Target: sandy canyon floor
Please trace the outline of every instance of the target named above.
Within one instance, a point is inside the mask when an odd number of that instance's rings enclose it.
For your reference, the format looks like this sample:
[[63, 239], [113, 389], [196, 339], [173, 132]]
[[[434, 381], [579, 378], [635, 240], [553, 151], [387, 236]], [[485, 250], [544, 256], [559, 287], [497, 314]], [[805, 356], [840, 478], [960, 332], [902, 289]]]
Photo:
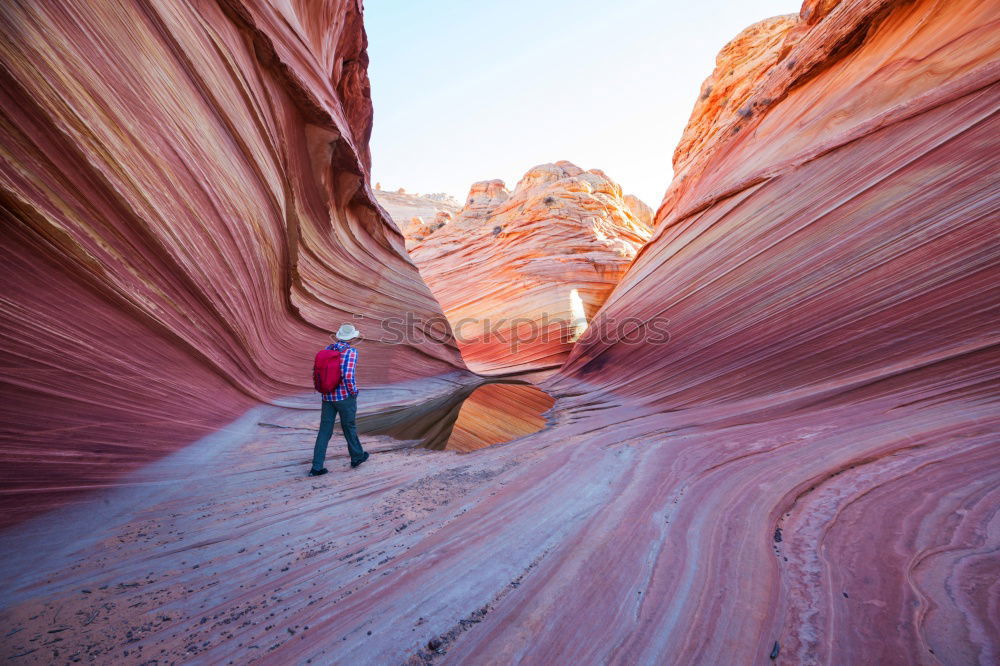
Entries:
[[[893, 663], [899, 644], [922, 644], [931, 663], [967, 663], [986, 657], [992, 638], [966, 634], [966, 653], [934, 653], [940, 643], [954, 649], [955, 609], [985, 603], [997, 555], [953, 527], [955, 513], [988, 512], [1000, 502], [1000, 470], [989, 428], [972, 426], [983, 407], [920, 409], [885, 399], [795, 412], [761, 422], [747, 415], [708, 427], [668, 421], [658, 434], [633, 435], [648, 428], [648, 417], [619, 406], [616, 418], [591, 416], [609, 405], [568, 404], [552, 427], [529, 437], [466, 454], [411, 448], [389, 437], [365, 437], [372, 460], [352, 471], [340, 441], [331, 446], [330, 475], [305, 477], [318, 414], [304, 397], [285, 406], [258, 406], [223, 430], [143, 470], [87, 505], [52, 512], [2, 536], [4, 595], [2, 655], [19, 663], [517, 663], [651, 663], [666, 654], [687, 655], [680, 662], [713, 663], [735, 653], [743, 663], [766, 663], [777, 640], [785, 663]], [[899, 612], [899, 635], [876, 640], [869, 621]], [[731, 639], [706, 642], [702, 631], [714, 624]], [[896, 566], [907, 572], [904, 583], [878, 574]], [[971, 483], [961, 472], [974, 462], [985, 472]], [[962, 590], [948, 589], [951, 575], [966, 571]], [[919, 540], [927, 554], [914, 562], [906, 555]], [[919, 471], [920, 484], [938, 492], [922, 494], [912, 476]], [[734, 603], [748, 611], [734, 616], [725, 611]], [[884, 499], [906, 486], [897, 503]], [[956, 594], [957, 605], [935, 603]]]

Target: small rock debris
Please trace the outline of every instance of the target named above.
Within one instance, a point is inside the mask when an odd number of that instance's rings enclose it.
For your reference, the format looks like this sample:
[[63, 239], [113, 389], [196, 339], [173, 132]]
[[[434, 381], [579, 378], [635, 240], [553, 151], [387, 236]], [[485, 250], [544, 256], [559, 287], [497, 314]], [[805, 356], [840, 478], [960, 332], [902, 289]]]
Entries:
[[769, 656], [772, 661], [777, 658], [779, 654], [780, 647], [778, 641], [775, 641], [773, 648]]

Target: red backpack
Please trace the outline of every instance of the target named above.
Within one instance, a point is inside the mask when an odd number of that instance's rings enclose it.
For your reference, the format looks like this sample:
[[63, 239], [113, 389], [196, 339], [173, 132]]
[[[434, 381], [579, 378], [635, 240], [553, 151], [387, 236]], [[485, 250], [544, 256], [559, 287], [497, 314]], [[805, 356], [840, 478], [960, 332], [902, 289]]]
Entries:
[[314, 364], [313, 380], [315, 390], [321, 393], [333, 393], [341, 381], [341, 354], [339, 350], [323, 349], [317, 353]]

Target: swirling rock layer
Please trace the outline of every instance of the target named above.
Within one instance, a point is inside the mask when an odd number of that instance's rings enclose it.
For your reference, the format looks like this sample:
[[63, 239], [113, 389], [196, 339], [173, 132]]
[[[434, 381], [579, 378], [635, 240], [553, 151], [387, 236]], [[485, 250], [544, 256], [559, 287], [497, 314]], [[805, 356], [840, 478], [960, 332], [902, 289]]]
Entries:
[[562, 364], [572, 344], [621, 277], [640, 246], [649, 238], [648, 208], [635, 197], [625, 198], [619, 186], [597, 169], [585, 171], [566, 161], [531, 168], [511, 193], [499, 179], [474, 183], [464, 206], [455, 217], [434, 228], [414, 227], [409, 230], [410, 253], [446, 313], [468, 367], [484, 375], [550, 371]]
[[[0, 10], [0, 127], [3, 155], [0, 176], [4, 231], [0, 245], [3, 267], [0, 309], [3, 345], [0, 409], [4, 523], [52, 505], [74, 490], [108, 484], [129, 468], [163, 454], [228, 421], [254, 402], [307, 389], [313, 351], [341, 321], [351, 321], [372, 338], [391, 317], [440, 317], [440, 309], [406, 257], [399, 232], [381, 215], [366, 184], [371, 113], [360, 2], [334, 1], [292, 6], [229, 1], [192, 3], [5, 3]], [[360, 376], [368, 385], [429, 376], [462, 366], [455, 349], [427, 341], [420, 344], [369, 344]]]
[[[617, 579], [643, 598], [618, 612], [661, 638], [625, 643], [612, 631], [602, 636], [624, 662], [696, 651], [700, 663], [763, 663], [776, 642], [788, 663], [992, 663], [1000, 653], [996, 579], [983, 572], [999, 570], [1000, 441], [1000, 335], [996, 329], [1000, 174], [1000, 8], [991, 3], [810, 2], [777, 47], [772, 32], [763, 31], [769, 63], [734, 103], [742, 112], [705, 117], [706, 106], [696, 106], [688, 136], [705, 138], [693, 156], [678, 152], [678, 174], [657, 214], [657, 229], [549, 389], [574, 397], [560, 404], [619, 421], [620, 436], [634, 442], [635, 479], [643, 479], [650, 464], [664, 470], [655, 495], [641, 496], [644, 509], [614, 501], [624, 515], [647, 518], [615, 532], [615, 545], [634, 537], [656, 550], [654, 566], [636, 550], [623, 557], [636, 567]], [[639, 343], [614, 342], [627, 318], [641, 319]], [[500, 621], [487, 640], [491, 646], [519, 638]], [[635, 409], [627, 422], [608, 414], [608, 401]], [[606, 657], [595, 640], [585, 640], [578, 657]], [[560, 598], [560, 613], [568, 618], [587, 611]], [[653, 325], [665, 323], [670, 339], [651, 343]], [[608, 553], [587, 558], [592, 576], [617, 574], [592, 570]]]

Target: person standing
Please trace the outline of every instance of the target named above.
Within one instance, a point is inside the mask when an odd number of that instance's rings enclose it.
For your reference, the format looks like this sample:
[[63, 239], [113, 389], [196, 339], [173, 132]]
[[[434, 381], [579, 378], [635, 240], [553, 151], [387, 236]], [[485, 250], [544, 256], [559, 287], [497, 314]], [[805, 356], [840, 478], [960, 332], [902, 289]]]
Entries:
[[341, 381], [332, 393], [322, 393], [322, 402], [320, 428], [316, 439], [312, 464], [309, 476], [319, 476], [329, 471], [323, 466], [329, 441], [332, 435], [335, 419], [339, 415], [351, 460], [351, 467], [355, 468], [367, 460], [371, 454], [364, 451], [358, 437], [355, 423], [358, 391], [355, 375], [358, 361], [358, 351], [351, 343], [360, 336], [360, 332], [351, 324], [343, 324], [334, 335], [337, 341], [325, 348], [340, 352]]

